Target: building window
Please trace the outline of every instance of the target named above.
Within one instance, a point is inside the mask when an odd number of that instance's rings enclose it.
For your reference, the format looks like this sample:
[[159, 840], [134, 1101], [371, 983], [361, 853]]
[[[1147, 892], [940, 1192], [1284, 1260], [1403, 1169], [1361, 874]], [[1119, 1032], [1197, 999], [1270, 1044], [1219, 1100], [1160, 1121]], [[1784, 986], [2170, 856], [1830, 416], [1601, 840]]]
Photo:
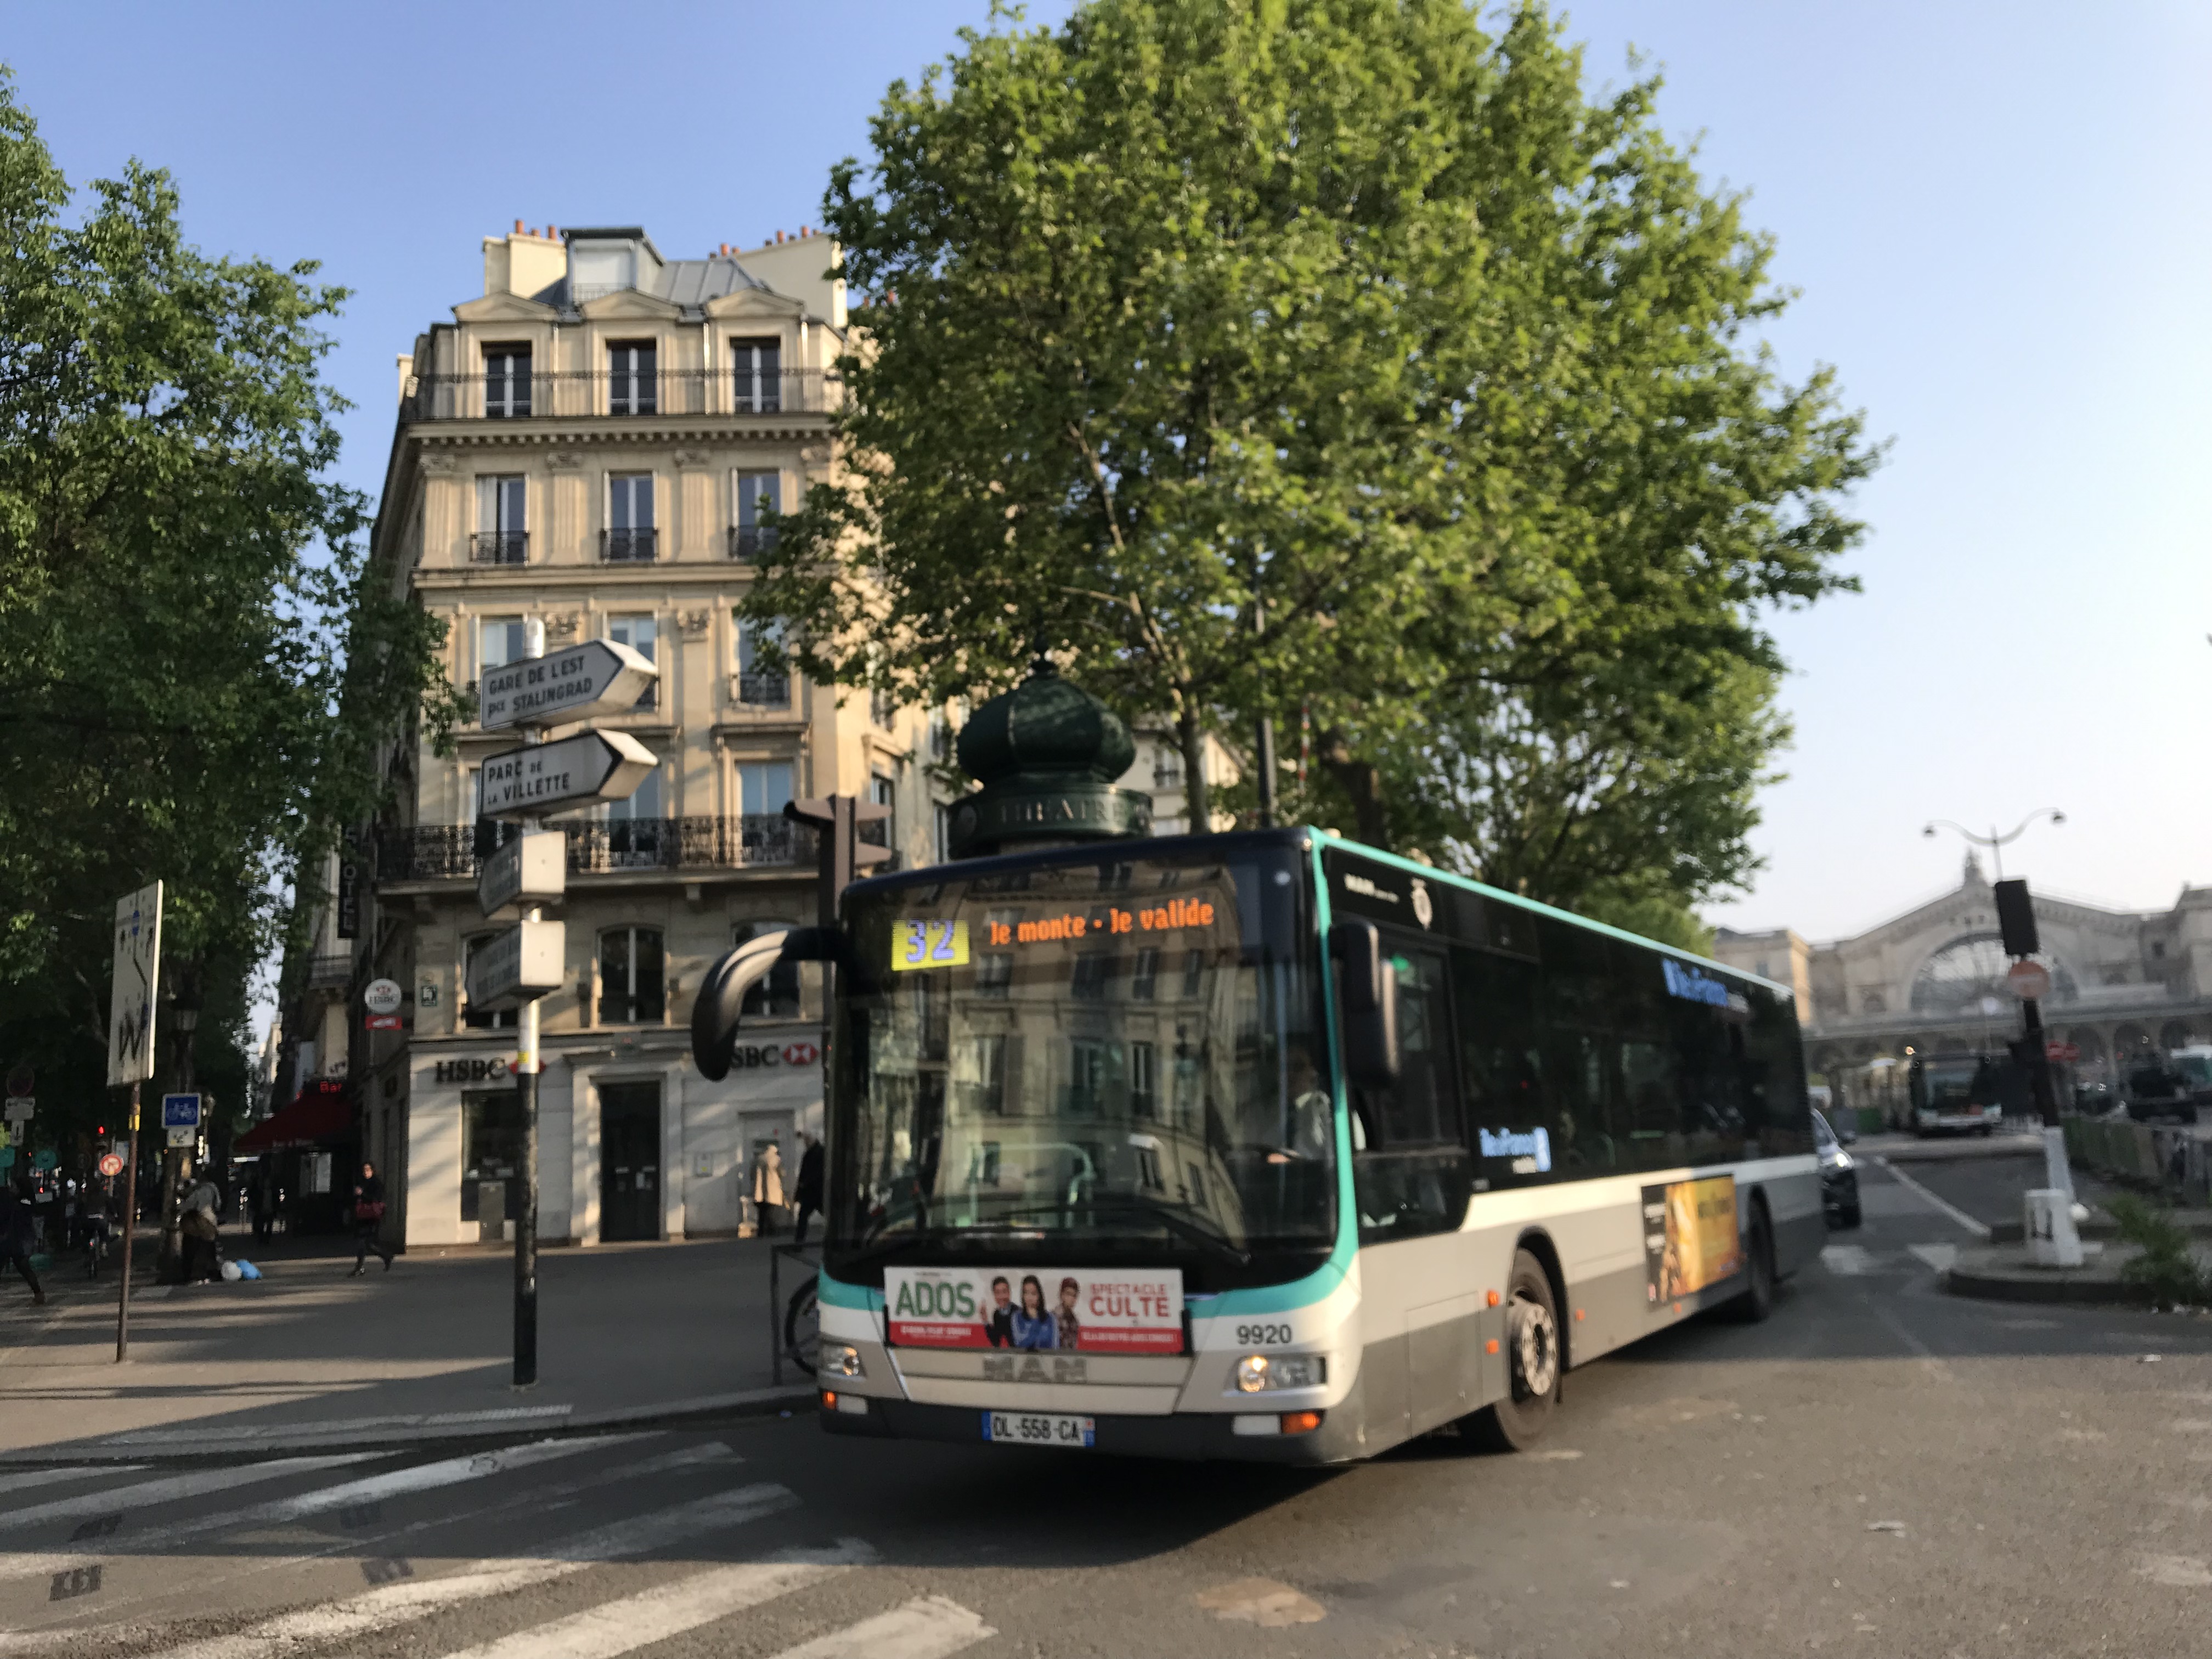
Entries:
[[1171, 750], [1162, 748], [1156, 750], [1153, 769], [1154, 787], [1156, 791], [1169, 791], [1180, 789], [1182, 783], [1182, 764], [1181, 756]]
[[1143, 947], [1136, 952], [1129, 995], [1133, 1000], [1149, 1001], [1155, 1000], [1159, 953], [1158, 947]]
[[780, 818], [784, 806], [793, 799], [792, 765], [787, 762], [742, 763], [738, 768], [742, 810], [748, 816], [773, 815]]
[[521, 475], [480, 475], [477, 479], [477, 529], [471, 538], [471, 557], [473, 563], [519, 564], [526, 562], [526, 482]]
[[735, 474], [734, 522], [730, 552], [732, 558], [750, 559], [775, 545], [776, 528], [765, 522], [780, 510], [780, 473], [774, 471], [744, 471]]
[[[1155, 1118], [1158, 1115], [1156, 1045], [1147, 1040], [1131, 1043], [1129, 1057], [1130, 1115], [1139, 1118]], [[1155, 1179], [1147, 1184], [1157, 1186], [1160, 1183]]]
[[[515, 1026], [517, 1017], [514, 1010], [480, 1010], [471, 1004], [465, 1008], [464, 1023], [466, 1027], [476, 1029], [507, 1029]], [[465, 948], [465, 968], [462, 982], [465, 1000], [470, 976], [467, 969], [480, 949], [487, 948], [500, 936], [496, 934], [483, 934], [467, 939]]]
[[605, 933], [600, 938], [598, 1020], [602, 1024], [659, 1024], [665, 1015], [663, 942], [660, 930], [634, 926]]
[[[630, 647], [649, 662], [656, 662], [656, 618], [650, 613], [616, 614], [608, 619], [607, 637], [613, 641]], [[633, 708], [647, 710], [658, 708], [659, 681], [654, 681], [640, 695]]]
[[773, 413], [781, 411], [781, 342], [775, 338], [737, 338], [730, 343], [734, 380], [734, 409], [738, 412]]
[[1194, 948], [1186, 951], [1184, 957], [1181, 995], [1183, 1000], [1196, 998], [1201, 990], [1205, 952], [1200, 949]]
[[789, 762], [744, 763], [737, 767], [741, 817], [739, 831], [742, 861], [747, 865], [790, 863], [797, 857], [796, 826], [783, 817], [783, 808], [793, 798], [793, 767]]
[[653, 342], [617, 342], [608, 347], [609, 376], [609, 414], [618, 416], [639, 416], [657, 414], [657, 347]]
[[763, 622], [741, 616], [735, 617], [737, 654], [737, 701], [749, 706], [781, 708], [788, 708], [791, 702], [791, 674], [781, 657], [784, 630], [781, 622]]
[[892, 848], [897, 845], [895, 784], [890, 777], [877, 773], [872, 775], [868, 793], [870, 802], [884, 809], [885, 816], [878, 823], [860, 826], [860, 838], [874, 845]]
[[652, 561], [656, 556], [653, 476], [650, 473], [620, 473], [609, 475], [608, 527], [604, 533], [603, 556], [610, 562]]
[[[795, 963], [779, 962], [765, 978], [748, 990], [740, 1009], [742, 1018], [798, 1018], [801, 1012], [801, 988], [799, 966]], [[741, 945], [762, 935], [791, 930], [801, 924], [780, 921], [738, 924], [734, 930], [732, 945]]]
[[[952, 1045], [951, 1072], [954, 1110], [958, 1116], [1004, 1115], [1006, 1107], [1006, 1091], [1008, 1040], [1005, 1035], [987, 1035], [963, 1038]], [[998, 1161], [994, 1147], [988, 1158], [982, 1177], [987, 1184], [996, 1180]]]
[[1071, 974], [1071, 994], [1074, 999], [1095, 1000], [1105, 999], [1115, 965], [1114, 957], [1108, 952], [1098, 950], [1078, 952], [1073, 960]]
[[480, 618], [477, 626], [477, 678], [490, 671], [522, 659], [526, 654], [525, 635], [525, 618], [520, 616], [495, 616]]
[[2166, 942], [2162, 940], [2154, 940], [2151, 944], [2151, 955], [2154, 959], [2162, 959], [2166, 954]]
[[485, 416], [494, 418], [514, 418], [532, 415], [532, 353], [527, 345], [499, 344], [485, 346]]
[[948, 804], [938, 803], [933, 805], [933, 861], [940, 864], [951, 861], [951, 856], [950, 847], [951, 808]]

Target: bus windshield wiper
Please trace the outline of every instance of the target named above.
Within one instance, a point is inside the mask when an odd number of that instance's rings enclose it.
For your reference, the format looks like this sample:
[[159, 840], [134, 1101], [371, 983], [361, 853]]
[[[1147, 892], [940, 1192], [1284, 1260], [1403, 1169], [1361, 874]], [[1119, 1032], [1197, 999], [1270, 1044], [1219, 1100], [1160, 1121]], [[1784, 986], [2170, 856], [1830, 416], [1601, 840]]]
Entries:
[[1140, 1213], [1151, 1218], [1171, 1233], [1201, 1246], [1240, 1266], [1249, 1265], [1252, 1255], [1221, 1235], [1206, 1229], [1166, 1206], [1137, 1196], [1115, 1196], [1022, 1206], [996, 1213], [988, 1224], [960, 1229], [964, 1232], [995, 1230], [996, 1224], [1021, 1216], [1083, 1210]]

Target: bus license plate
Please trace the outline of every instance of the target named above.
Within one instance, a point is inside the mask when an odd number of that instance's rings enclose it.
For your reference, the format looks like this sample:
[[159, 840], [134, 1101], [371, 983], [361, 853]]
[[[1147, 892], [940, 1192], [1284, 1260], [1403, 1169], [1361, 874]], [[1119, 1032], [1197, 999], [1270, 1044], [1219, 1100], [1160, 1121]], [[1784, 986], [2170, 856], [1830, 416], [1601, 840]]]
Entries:
[[1090, 1416], [1081, 1416], [986, 1411], [982, 1415], [983, 1437], [989, 1442], [1068, 1448], [1090, 1448], [1095, 1445], [1095, 1420]]

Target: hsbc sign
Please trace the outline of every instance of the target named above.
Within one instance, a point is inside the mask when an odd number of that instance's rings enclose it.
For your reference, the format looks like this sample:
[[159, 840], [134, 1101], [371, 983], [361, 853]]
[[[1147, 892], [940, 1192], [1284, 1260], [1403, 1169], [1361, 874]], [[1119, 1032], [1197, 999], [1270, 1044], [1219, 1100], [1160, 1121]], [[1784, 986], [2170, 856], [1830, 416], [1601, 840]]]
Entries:
[[811, 1042], [796, 1042], [780, 1046], [771, 1045], [739, 1046], [732, 1051], [732, 1069], [754, 1069], [782, 1066], [805, 1066], [817, 1063], [820, 1058], [819, 1046]]

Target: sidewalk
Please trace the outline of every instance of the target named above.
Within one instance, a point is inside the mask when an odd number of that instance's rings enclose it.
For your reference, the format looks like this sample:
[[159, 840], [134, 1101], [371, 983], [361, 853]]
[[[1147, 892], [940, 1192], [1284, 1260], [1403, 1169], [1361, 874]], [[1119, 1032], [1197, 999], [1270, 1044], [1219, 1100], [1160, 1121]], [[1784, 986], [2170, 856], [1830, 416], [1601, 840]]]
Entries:
[[811, 1381], [786, 1364], [781, 1386], [772, 1377], [768, 1323], [769, 1246], [751, 1240], [558, 1249], [539, 1256], [539, 1385], [525, 1392], [511, 1387], [513, 1270], [511, 1252], [404, 1255], [387, 1273], [372, 1256], [366, 1276], [352, 1279], [353, 1253], [321, 1254], [340, 1241], [288, 1241], [264, 1254], [226, 1230], [225, 1255], [250, 1256], [265, 1273], [262, 1281], [169, 1287], [152, 1284], [146, 1240], [134, 1270], [130, 1363], [114, 1364], [117, 1283], [112, 1269], [94, 1282], [67, 1258], [45, 1275], [51, 1305], [35, 1309], [19, 1279], [0, 1283], [0, 1462], [216, 1455], [297, 1447], [326, 1449], [794, 1407], [811, 1399]]

